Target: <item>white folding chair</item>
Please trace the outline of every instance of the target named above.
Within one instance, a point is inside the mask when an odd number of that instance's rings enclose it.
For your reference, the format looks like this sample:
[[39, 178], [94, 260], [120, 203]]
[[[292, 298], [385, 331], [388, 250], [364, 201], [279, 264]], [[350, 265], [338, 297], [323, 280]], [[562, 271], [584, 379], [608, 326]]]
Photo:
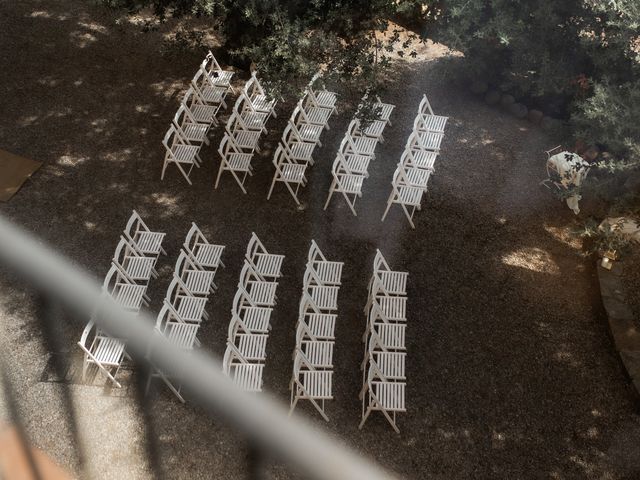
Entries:
[[287, 153], [290, 159], [296, 163], [303, 162], [313, 165], [314, 161], [312, 155], [316, 145], [315, 143], [303, 141], [299, 136], [296, 129], [289, 122], [284, 128], [281, 144]]
[[112, 263], [110, 268], [105, 277], [102, 289], [104, 293], [108, 295], [125, 310], [137, 313], [141, 309], [143, 305], [148, 306], [149, 300], [146, 294], [146, 284], [142, 285], [136, 283], [130, 278], [116, 264]]
[[190, 185], [193, 185], [189, 177], [194, 166], [199, 167], [202, 162], [199, 156], [200, 147], [196, 145], [191, 145], [182, 137], [181, 130], [172, 124], [169, 128], [164, 137], [162, 142], [166, 150], [164, 162], [161, 174], [161, 180], [163, 180], [166, 169], [169, 164], [174, 163], [178, 168]]
[[312, 143], [316, 145], [322, 146], [320, 139], [323, 129], [322, 125], [316, 125], [309, 123], [299, 104], [294, 110], [288, 123], [297, 136], [304, 142]]
[[143, 255], [148, 256], [158, 257], [160, 253], [166, 255], [165, 251], [162, 247], [162, 243], [166, 234], [162, 232], [154, 232], [150, 230], [137, 212], [134, 209], [129, 219], [123, 232], [126, 239]]
[[337, 94], [329, 91], [323, 86], [320, 88], [316, 88], [316, 84], [320, 84], [321, 73], [317, 72], [312, 78], [307, 88], [307, 94], [305, 98], [307, 105], [318, 108], [322, 108], [331, 109], [334, 113], [337, 112], [335, 105], [337, 100]]
[[336, 156], [336, 161], [339, 162], [338, 167], [338, 171], [343, 173], [360, 175], [366, 178], [369, 177], [368, 169], [372, 156], [364, 155], [353, 153], [343, 153], [349, 150], [347, 146], [349, 140], [345, 137], [342, 141]]
[[[324, 210], [326, 210], [330, 202], [334, 192], [338, 192], [342, 194], [355, 217], [357, 215], [355, 208], [356, 199], [362, 196], [362, 187], [365, 176], [354, 174], [340, 173], [340, 168], [342, 164], [339, 158], [336, 158], [333, 165], [332, 170], [333, 179], [330, 188], [327, 200], [324, 206]], [[353, 198], [350, 197], [352, 194]]]
[[438, 156], [437, 152], [428, 151], [419, 149], [406, 148], [402, 154], [400, 162], [401, 163], [410, 167], [419, 168], [431, 171], [433, 173], [435, 169], [435, 162]]
[[204, 269], [212, 270], [215, 274], [219, 266], [226, 267], [221, 259], [225, 246], [217, 245], [210, 243], [196, 224], [192, 221], [192, 225], [186, 236], [183, 247], [197, 265]]
[[146, 256], [140, 252], [122, 235], [115, 251], [112, 262], [118, 266], [133, 282], [142, 284], [146, 286], [151, 278], [157, 278], [157, 273], [155, 269], [156, 257]]
[[[85, 328], [78, 344], [84, 354], [82, 372], [82, 380], [86, 382], [86, 375], [90, 365], [95, 365], [107, 378], [115, 387], [120, 388], [121, 384], [115, 379], [126, 355], [125, 350], [125, 344], [123, 340], [111, 337], [96, 327], [93, 321], [90, 321]], [[90, 341], [90, 334], [95, 328], [95, 332]]]
[[252, 106], [256, 111], [268, 113], [277, 119], [277, 115], [275, 111], [276, 99], [269, 97], [257, 78], [256, 73], [253, 71], [251, 78], [247, 82], [243, 88], [243, 94], [249, 98]]
[[279, 282], [274, 281], [266, 281], [260, 276], [257, 273], [249, 262], [245, 260], [240, 276], [238, 285], [238, 289], [243, 291], [251, 306], [264, 307], [273, 307], [276, 303], [276, 290]]
[[278, 279], [281, 275], [281, 271], [284, 255], [276, 254], [272, 254], [268, 252], [256, 234], [253, 231], [251, 238], [248, 244], [245, 258], [249, 263], [257, 274], [262, 279]]
[[326, 421], [330, 421], [325, 412], [325, 401], [333, 399], [332, 390], [332, 370], [316, 370], [307, 362], [302, 353], [298, 352], [295, 357], [292, 378], [290, 383], [291, 399], [290, 416], [295, 408], [299, 400], [309, 400], [316, 409]]
[[439, 152], [442, 141], [444, 137], [443, 133], [429, 131], [425, 132], [414, 131], [410, 135], [406, 144], [406, 148], [422, 150], [423, 151]]
[[229, 89], [235, 94], [235, 90], [231, 84], [231, 80], [234, 75], [234, 72], [229, 70], [223, 70], [215, 58], [211, 51], [209, 51], [204, 60], [203, 65], [208, 74], [211, 81], [214, 85], [224, 87]]
[[416, 119], [419, 119], [418, 128], [422, 131], [431, 131], [443, 133], [448, 119], [446, 116], [435, 115], [426, 94], [424, 94], [419, 107], [419, 112]]
[[300, 205], [297, 195], [300, 187], [306, 184], [306, 179], [305, 174], [307, 163], [296, 163], [289, 158], [287, 153], [282, 145], [278, 145], [272, 162], [275, 167], [275, 171], [271, 185], [268, 194], [267, 199], [269, 200], [276, 182], [280, 182], [284, 183], [297, 205]]
[[396, 433], [400, 433], [396, 423], [396, 414], [400, 412], [406, 412], [405, 403], [405, 390], [406, 384], [403, 382], [397, 382], [373, 380], [374, 373], [370, 371], [365, 388], [365, 394], [363, 395], [362, 412], [362, 420], [358, 429], [362, 429], [371, 412], [374, 411], [381, 411]]
[[215, 271], [206, 270], [196, 264], [186, 251], [181, 250], [176, 262], [174, 269], [174, 273], [180, 278], [188, 290], [195, 296], [207, 296], [215, 291], [217, 287], [214, 282]]
[[224, 171], [229, 171], [245, 194], [247, 193], [244, 184], [247, 177], [252, 175], [251, 159], [254, 153], [246, 153], [237, 145], [234, 137], [226, 131], [218, 149], [221, 161], [214, 188], [217, 189], [221, 176]]
[[390, 119], [392, 113], [395, 108], [395, 105], [383, 103], [378, 96], [374, 108], [379, 111], [378, 119], [392, 126]]
[[266, 124], [270, 113], [260, 112], [254, 109], [248, 98], [244, 95], [239, 95], [233, 108], [233, 112], [240, 116], [242, 119], [246, 129], [256, 131], [267, 133]]
[[413, 216], [416, 210], [420, 210], [422, 198], [425, 192], [423, 188], [401, 184], [399, 181], [399, 169], [396, 169], [392, 182], [392, 191], [388, 199], [387, 206], [381, 220], [383, 222], [392, 204], [399, 204], [402, 208], [412, 228], [415, 229], [415, 226], [413, 222]]
[[340, 285], [344, 262], [328, 261], [320, 249], [315, 240], [312, 240], [308, 255], [308, 259], [307, 266], [313, 270], [320, 285]]
[[339, 286], [329, 285], [324, 285], [320, 284], [319, 279], [315, 274], [313, 268], [309, 266], [306, 270], [303, 279], [304, 288], [308, 293], [315, 305], [323, 312], [337, 310], [337, 299], [339, 291]]
[[246, 299], [243, 289], [238, 289], [235, 294], [231, 311], [232, 315], [231, 322], [235, 322], [237, 330], [244, 333], [259, 333], [266, 334], [271, 330], [270, 319], [273, 309], [269, 307], [261, 307], [255, 306], [250, 303], [250, 299]]
[[305, 339], [314, 340], [334, 340], [335, 337], [334, 332], [337, 315], [333, 313], [327, 313], [321, 312], [319, 308], [315, 305], [308, 293], [304, 292], [302, 296], [299, 308], [299, 314], [297, 326], [297, 338]]
[[181, 104], [175, 114], [172, 122], [175, 127], [179, 130], [182, 137], [188, 144], [200, 147], [204, 144], [209, 145], [210, 143], [207, 137], [210, 125], [205, 123], [199, 123], [188, 108], [185, 105]]
[[189, 111], [194, 120], [198, 123], [204, 124], [209, 126], [214, 125], [218, 125], [217, 117], [221, 104], [210, 105], [205, 102], [195, 93], [194, 89], [191, 85], [182, 99], [181, 104], [183, 106]]
[[374, 266], [373, 275], [369, 284], [369, 292], [378, 295], [397, 296], [406, 295], [406, 289], [409, 272], [391, 270], [386, 260], [378, 248], [374, 260]]
[[223, 372], [240, 388], [248, 392], [260, 392], [262, 389], [262, 377], [264, 364], [258, 363], [251, 363], [242, 357], [233, 344], [228, 343], [223, 360]]
[[165, 302], [173, 307], [176, 315], [181, 321], [189, 323], [201, 323], [203, 319], [208, 319], [208, 315], [205, 309], [207, 301], [207, 296], [196, 296], [190, 292], [182, 280], [178, 276], [174, 275], [166, 293]]
[[204, 102], [210, 105], [220, 105], [226, 109], [225, 97], [226, 97], [228, 91], [227, 87], [218, 85], [213, 82], [205, 69], [201, 65], [190, 83], [196, 95]]
[[346, 144], [343, 153], [352, 153], [358, 155], [364, 155], [375, 159], [375, 150], [377, 143], [377, 139], [372, 137], [365, 136], [358, 133], [358, 121], [354, 119], [350, 122], [345, 136], [346, 140]]

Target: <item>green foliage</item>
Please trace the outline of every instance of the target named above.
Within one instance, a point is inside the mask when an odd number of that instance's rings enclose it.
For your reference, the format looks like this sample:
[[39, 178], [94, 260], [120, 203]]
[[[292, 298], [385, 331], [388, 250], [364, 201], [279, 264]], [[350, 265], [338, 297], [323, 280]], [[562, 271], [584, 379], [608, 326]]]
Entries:
[[606, 252], [614, 252], [618, 255], [624, 254], [628, 249], [630, 245], [629, 238], [621, 234], [621, 224], [611, 224], [607, 223], [600, 225], [594, 218], [589, 218], [579, 230], [574, 232], [580, 237], [586, 240], [585, 250], [587, 254], [593, 254], [597, 253], [602, 254]]

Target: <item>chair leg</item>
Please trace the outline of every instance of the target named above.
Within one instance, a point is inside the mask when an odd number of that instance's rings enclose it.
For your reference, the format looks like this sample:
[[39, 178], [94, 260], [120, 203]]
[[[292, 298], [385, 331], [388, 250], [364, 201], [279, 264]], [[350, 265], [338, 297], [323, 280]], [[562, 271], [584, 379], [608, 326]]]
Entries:
[[277, 172], [274, 175], [270, 188], [268, 193], [267, 200], [269, 200], [273, 190], [276, 182]]
[[334, 179], [330, 188], [329, 194], [325, 204], [323, 210], [326, 210], [328, 206], [334, 192], [335, 183], [335, 179]]
[[214, 185], [214, 189], [217, 189], [218, 187], [219, 181], [221, 177], [222, 171], [223, 173], [225, 161], [223, 159], [222, 162], [219, 168], [219, 169], [215, 184]]

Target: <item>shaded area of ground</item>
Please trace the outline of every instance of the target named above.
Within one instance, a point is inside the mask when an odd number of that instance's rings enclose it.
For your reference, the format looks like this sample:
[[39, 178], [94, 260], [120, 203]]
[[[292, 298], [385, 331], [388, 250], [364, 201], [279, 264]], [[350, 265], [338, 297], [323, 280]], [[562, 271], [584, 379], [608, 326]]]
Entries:
[[[228, 174], [213, 191], [220, 129], [202, 155], [206, 160], [190, 188], [174, 169], [160, 182], [163, 149], [160, 141], [200, 57], [162, 58], [157, 37], [114, 24], [112, 15], [79, 2], [31, 2], [0, 2], [1, 86], [0, 148], [47, 163], [2, 212], [102, 278], [131, 208], [136, 208], [153, 228], [166, 231], [168, 256], [159, 263], [161, 277], [150, 285], [153, 311], [158, 311], [181, 243], [192, 221], [197, 222], [212, 241], [227, 245], [217, 293], [208, 305], [212, 320], [203, 328], [202, 344], [217, 355], [223, 353], [230, 308], [246, 243], [254, 230], [272, 251], [287, 254], [269, 341], [265, 383], [271, 394], [287, 402], [296, 316], [307, 249], [313, 237], [330, 258], [346, 261], [336, 335], [334, 400], [327, 409], [331, 422], [321, 425], [367, 455], [409, 478], [635, 478], [639, 426], [633, 402], [607, 333], [592, 266], [577, 255], [577, 246], [566, 231], [569, 213], [537, 185], [543, 173], [543, 150], [553, 143], [539, 131], [485, 107], [449, 85], [447, 79], [433, 73], [433, 64], [412, 63], [400, 69], [384, 100], [398, 105], [367, 180], [355, 219], [339, 196], [322, 212], [330, 180], [330, 165], [349, 118], [345, 113], [333, 119], [302, 195], [306, 210], [298, 211], [282, 185], [268, 203], [265, 198], [272, 175], [271, 156], [291, 106], [281, 105], [279, 118], [271, 123], [245, 197]], [[397, 436], [377, 415], [359, 432], [361, 337], [365, 320], [362, 309], [375, 248], [381, 249], [393, 267], [410, 271], [408, 315], [408, 411], [399, 422], [402, 434]], [[60, 385], [39, 381], [48, 358], [41, 345], [32, 294], [8, 275], [0, 279], [1, 346], [12, 353], [11, 371], [34, 442], [68, 467], [74, 468], [74, 454], [60, 409]], [[182, 406], [160, 387], [151, 411], [161, 466], [169, 478], [243, 478], [246, 450], [243, 441], [225, 426], [189, 405]], [[148, 478], [148, 465], [140, 462], [145, 446], [139, 408], [132, 399], [89, 386], [71, 387], [82, 412], [80, 422], [100, 478]], [[394, 208], [384, 224], [380, 223], [394, 170], [422, 93], [427, 91], [437, 112], [452, 117], [423, 211], [416, 215], [416, 231], [410, 230], [399, 209]], [[270, 467], [273, 478], [291, 478], [295, 473], [275, 461]], [[76, 325], [67, 330], [70, 351], [82, 330]]]

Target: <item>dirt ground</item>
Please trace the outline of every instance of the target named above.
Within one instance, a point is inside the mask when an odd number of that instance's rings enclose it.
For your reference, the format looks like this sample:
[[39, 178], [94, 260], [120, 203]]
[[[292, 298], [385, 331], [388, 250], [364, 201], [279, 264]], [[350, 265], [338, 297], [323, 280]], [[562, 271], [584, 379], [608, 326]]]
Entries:
[[[286, 255], [268, 348], [264, 393], [288, 402], [297, 309], [308, 245], [314, 238], [329, 258], [346, 262], [339, 302], [333, 400], [326, 409], [331, 421], [325, 424], [308, 405], [298, 410], [357, 450], [406, 478], [468, 479], [472, 478], [631, 479], [640, 477], [640, 424], [634, 399], [608, 335], [592, 263], [579, 256], [579, 245], [569, 233], [573, 214], [537, 184], [544, 177], [544, 150], [557, 144], [538, 129], [485, 106], [437, 73], [438, 59], [402, 64], [383, 99], [397, 106], [357, 206], [358, 216], [353, 218], [342, 198], [335, 197], [327, 211], [321, 210], [329, 188], [331, 163], [350, 117], [347, 111], [332, 119], [301, 197], [307, 207], [299, 212], [282, 185], [267, 203], [266, 196], [273, 172], [271, 157], [291, 108], [279, 106], [244, 196], [228, 173], [214, 191], [220, 128], [213, 132], [211, 146], [202, 150], [205, 165], [193, 175], [194, 185], [190, 188], [174, 168], [160, 181], [163, 153], [161, 141], [200, 56], [161, 57], [161, 33], [141, 33], [138, 27], [116, 22], [114, 15], [82, 1], [0, 1], [0, 148], [46, 163], [0, 212], [102, 279], [131, 209], [138, 209], [151, 228], [165, 231], [168, 256], [159, 262], [161, 277], [150, 284], [151, 311], [158, 311], [184, 236], [194, 220], [213, 242], [228, 245], [223, 258], [227, 268], [218, 273], [219, 292], [209, 302], [211, 321], [203, 327], [202, 346], [217, 354], [223, 353], [231, 303], [247, 241], [254, 230], [272, 251]], [[155, 449], [158, 468], [168, 478], [245, 478], [246, 442], [229, 427], [192, 406], [180, 404], [159, 386], [149, 407], [141, 408], [130, 388], [120, 391], [89, 385], [72, 385], [69, 390], [78, 409], [78, 420], [93, 478], [149, 478], [158, 472], [144, 459], [149, 437]], [[64, 387], [45, 378], [50, 353], [42, 344], [34, 292], [4, 271], [0, 277], [0, 349], [5, 354], [27, 430], [34, 443], [67, 468], [77, 472], [77, 460], [62, 407]], [[400, 416], [400, 436], [377, 414], [359, 431], [362, 343], [367, 282], [376, 248], [380, 248], [394, 269], [409, 271], [407, 348], [407, 413]], [[451, 117], [442, 151], [423, 209], [415, 217], [417, 230], [411, 230], [397, 206], [381, 224], [392, 176], [423, 92], [427, 92], [437, 113]], [[74, 359], [82, 325], [67, 326], [63, 356]], [[288, 467], [274, 460], [268, 463], [270, 478], [299, 478]]]

